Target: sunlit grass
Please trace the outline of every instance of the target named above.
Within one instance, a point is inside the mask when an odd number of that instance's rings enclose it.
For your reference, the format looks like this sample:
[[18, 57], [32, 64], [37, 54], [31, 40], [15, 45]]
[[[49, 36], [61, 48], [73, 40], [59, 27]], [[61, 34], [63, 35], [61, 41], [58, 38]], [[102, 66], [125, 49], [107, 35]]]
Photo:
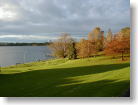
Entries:
[[130, 74], [129, 60], [123, 61], [119, 60], [121, 58], [111, 59], [111, 57], [100, 56], [100, 57], [81, 59], [72, 60], [64, 59], [58, 59], [45, 61], [35, 62], [23, 64], [15, 65], [17, 66], [4, 67], [0, 73], [0, 80], [1, 84], [0, 89], [0, 96], [82, 96], [121, 96], [129, 87], [130, 81], [129, 83], [130, 78], [129, 74]]

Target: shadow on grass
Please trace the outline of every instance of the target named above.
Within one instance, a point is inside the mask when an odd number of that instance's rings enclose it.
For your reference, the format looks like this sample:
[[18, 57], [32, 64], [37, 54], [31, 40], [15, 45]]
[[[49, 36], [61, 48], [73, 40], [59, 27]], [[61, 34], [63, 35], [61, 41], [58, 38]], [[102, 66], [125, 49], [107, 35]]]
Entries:
[[64, 97], [70, 96], [74, 97], [75, 96], [81, 97], [85, 96], [89, 97], [90, 96], [98, 97], [99, 96], [118, 96], [122, 94], [123, 94], [124, 90], [125, 89], [129, 88], [129, 81], [123, 81], [117, 82], [114, 80], [104, 80], [86, 83], [70, 85], [68, 86], [61, 86], [59, 85], [66, 84], [72, 82], [72, 81], [65, 79], [69, 77], [81, 76], [90, 74], [94, 74], [106, 72], [110, 71], [117, 70], [127, 67], [129, 67], [129, 63], [124, 63], [126, 64], [118, 64], [102, 65], [98, 65], [82, 67], [65, 68], [61, 68], [45, 70], [31, 71], [18, 74], [1, 74], [0, 77], [0, 84], [1, 82], [0, 91], [0, 96], [11, 97], [22, 97], [26, 96], [37, 97], [47, 96], [49, 97], [56, 96], [54, 97], [62, 96], [66, 96]]

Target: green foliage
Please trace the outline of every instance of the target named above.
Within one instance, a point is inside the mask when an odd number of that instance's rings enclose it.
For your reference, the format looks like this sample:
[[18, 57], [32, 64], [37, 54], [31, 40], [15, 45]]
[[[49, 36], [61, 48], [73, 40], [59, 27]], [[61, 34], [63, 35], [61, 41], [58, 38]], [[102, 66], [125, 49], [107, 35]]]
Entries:
[[77, 54], [75, 46], [75, 42], [73, 42], [69, 44], [68, 51], [68, 58], [71, 59], [76, 59], [77, 58]]

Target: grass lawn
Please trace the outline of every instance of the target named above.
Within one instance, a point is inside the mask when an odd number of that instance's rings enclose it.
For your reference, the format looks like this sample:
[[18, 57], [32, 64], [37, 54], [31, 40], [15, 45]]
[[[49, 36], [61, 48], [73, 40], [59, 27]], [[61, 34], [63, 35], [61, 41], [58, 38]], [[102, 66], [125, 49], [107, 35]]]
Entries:
[[121, 96], [127, 91], [130, 86], [130, 65], [129, 61], [123, 61], [123, 62], [119, 59], [112, 59], [109, 57], [100, 56], [102, 57], [91, 58], [72, 60], [62, 59], [58, 59], [45, 61], [35, 62], [17, 65], [18, 66], [13, 66], [2, 68], [1, 72], [0, 73], [0, 96], [11, 97], [43, 97], [43, 96], [48, 97], [86, 97], [112, 97]]

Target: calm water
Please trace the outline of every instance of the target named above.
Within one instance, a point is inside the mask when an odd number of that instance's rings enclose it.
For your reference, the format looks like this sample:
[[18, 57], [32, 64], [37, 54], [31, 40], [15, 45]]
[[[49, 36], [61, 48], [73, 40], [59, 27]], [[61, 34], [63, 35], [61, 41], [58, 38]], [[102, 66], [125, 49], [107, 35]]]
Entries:
[[51, 52], [50, 51], [48, 48], [49, 47], [43, 46], [3, 46], [1, 47], [0, 45], [0, 66], [4, 66], [15, 65], [17, 63], [22, 63], [36, 61], [40, 60], [44, 60], [52, 58], [53, 57], [47, 56], [50, 55]]

